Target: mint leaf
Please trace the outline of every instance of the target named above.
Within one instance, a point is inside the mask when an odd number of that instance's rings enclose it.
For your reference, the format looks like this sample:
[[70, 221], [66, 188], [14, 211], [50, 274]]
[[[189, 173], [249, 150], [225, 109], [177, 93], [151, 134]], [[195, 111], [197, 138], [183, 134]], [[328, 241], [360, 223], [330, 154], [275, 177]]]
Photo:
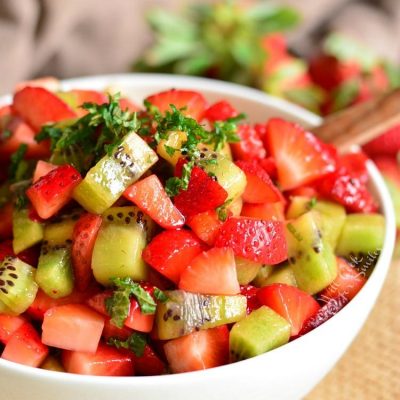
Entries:
[[168, 298], [164, 292], [159, 289], [160, 288], [155, 287], [153, 293], [155, 298], [162, 303], [164, 303], [168, 301]]
[[21, 144], [17, 150], [17, 151], [12, 154], [10, 159], [9, 170], [8, 169], [9, 175], [9, 179], [13, 181], [16, 180], [19, 171], [18, 171], [21, 167], [24, 160], [25, 155], [28, 149], [28, 145], [26, 144]]
[[121, 340], [117, 338], [110, 338], [107, 343], [108, 344], [115, 347], [119, 349], [121, 348], [130, 350], [138, 357], [142, 357], [147, 343], [146, 335], [141, 333], [134, 333], [126, 340]]

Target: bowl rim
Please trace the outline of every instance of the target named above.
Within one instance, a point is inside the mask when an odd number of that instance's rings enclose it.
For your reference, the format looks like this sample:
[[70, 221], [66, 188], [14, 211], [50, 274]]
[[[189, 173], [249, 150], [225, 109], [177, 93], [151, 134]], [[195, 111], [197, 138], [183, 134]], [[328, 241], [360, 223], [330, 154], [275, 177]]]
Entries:
[[[384, 245], [373, 273], [359, 293], [338, 313], [318, 328], [293, 341], [262, 355], [235, 363], [200, 371], [187, 372], [182, 374], [171, 374], [152, 376], [114, 377], [83, 375], [52, 371], [35, 368], [11, 362], [0, 358], [0, 371], [5, 370], [34, 378], [48, 379], [56, 383], [94, 384], [99, 386], [120, 385], [124, 387], [142, 386], [162, 384], [175, 384], [189, 375], [192, 380], [202, 380], [212, 376], [218, 379], [219, 375], [245, 367], [250, 368], [273, 353], [277, 355], [282, 352], [293, 351], [306, 340], [312, 340], [316, 335], [320, 336], [346, 313], [351, 313], [355, 307], [360, 294], [364, 292], [374, 284], [378, 286], [376, 297], [380, 292], [390, 264], [395, 242], [395, 214], [388, 190], [380, 173], [372, 161], [368, 161], [367, 166], [372, 185], [375, 189], [386, 222]], [[322, 118], [303, 108], [287, 101], [267, 94], [258, 90], [232, 83], [205, 78], [165, 74], [134, 73], [130, 74], [118, 74], [98, 75], [68, 79], [61, 81], [61, 89], [66, 90], [73, 88], [91, 88], [96, 89], [108, 87], [112, 85], [124, 86], [137, 84], [142, 87], [150, 88], [154, 86], [158, 91], [161, 84], [165, 89], [175, 87], [210, 91], [222, 95], [232, 95], [245, 100], [255, 101], [265, 106], [283, 111], [311, 127], [318, 125], [322, 122]], [[0, 105], [10, 103], [11, 95], [0, 96]]]

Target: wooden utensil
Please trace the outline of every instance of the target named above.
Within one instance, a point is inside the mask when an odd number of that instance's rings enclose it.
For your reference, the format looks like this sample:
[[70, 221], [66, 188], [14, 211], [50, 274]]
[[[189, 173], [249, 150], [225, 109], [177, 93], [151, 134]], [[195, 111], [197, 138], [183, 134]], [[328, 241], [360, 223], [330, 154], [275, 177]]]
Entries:
[[373, 139], [396, 125], [400, 124], [400, 89], [396, 89], [384, 95], [371, 100], [351, 107], [343, 111], [333, 114], [325, 119], [322, 125], [311, 130], [324, 141], [334, 144], [340, 152], [347, 152], [355, 145], [362, 145]]

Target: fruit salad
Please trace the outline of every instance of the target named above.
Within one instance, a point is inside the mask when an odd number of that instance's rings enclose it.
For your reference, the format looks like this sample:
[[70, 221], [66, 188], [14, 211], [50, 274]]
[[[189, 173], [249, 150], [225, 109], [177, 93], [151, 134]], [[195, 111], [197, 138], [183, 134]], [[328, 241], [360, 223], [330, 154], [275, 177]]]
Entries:
[[2, 359], [34, 367], [79, 374], [110, 376], [156, 375], [202, 370], [258, 356], [296, 339], [324, 323], [348, 303], [364, 285], [377, 260], [383, 244], [385, 222], [369, 189], [364, 153], [341, 154], [298, 125], [278, 118], [252, 123], [225, 99], [210, 104], [200, 92], [170, 89], [147, 97], [140, 106], [126, 98], [91, 90], [61, 91], [43, 81], [20, 84], [11, 104], [0, 108], [0, 347]]

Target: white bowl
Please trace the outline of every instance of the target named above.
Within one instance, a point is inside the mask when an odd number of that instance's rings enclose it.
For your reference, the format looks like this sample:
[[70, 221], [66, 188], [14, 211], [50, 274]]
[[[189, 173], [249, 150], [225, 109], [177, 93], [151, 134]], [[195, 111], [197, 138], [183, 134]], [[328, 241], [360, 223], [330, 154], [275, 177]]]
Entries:
[[[344, 353], [361, 328], [371, 310], [380, 291], [390, 264], [395, 238], [395, 219], [392, 203], [381, 176], [373, 164], [369, 163], [368, 168], [371, 180], [371, 188], [377, 199], [386, 218], [384, 247], [374, 271], [364, 287], [346, 307], [324, 324], [301, 338], [263, 355], [244, 361], [204, 371], [181, 374], [150, 377], [95, 377], [53, 372], [27, 367], [0, 359], [0, 378], [1, 398], [7, 400], [111, 400], [159, 400], [252, 399], [271, 399], [278, 400], [302, 398], [318, 383]], [[200, 90], [208, 100], [227, 99], [239, 110], [245, 112], [253, 122], [263, 122], [272, 116], [280, 116], [312, 127], [322, 122], [319, 117], [301, 108], [255, 90], [237, 85], [199, 78], [148, 74], [133, 74], [90, 77], [65, 81], [62, 85], [64, 89], [77, 88], [103, 89], [111, 86], [119, 88], [133, 99], [139, 102], [148, 94], [174, 87]], [[0, 99], [0, 104], [9, 101], [9, 96]]]

